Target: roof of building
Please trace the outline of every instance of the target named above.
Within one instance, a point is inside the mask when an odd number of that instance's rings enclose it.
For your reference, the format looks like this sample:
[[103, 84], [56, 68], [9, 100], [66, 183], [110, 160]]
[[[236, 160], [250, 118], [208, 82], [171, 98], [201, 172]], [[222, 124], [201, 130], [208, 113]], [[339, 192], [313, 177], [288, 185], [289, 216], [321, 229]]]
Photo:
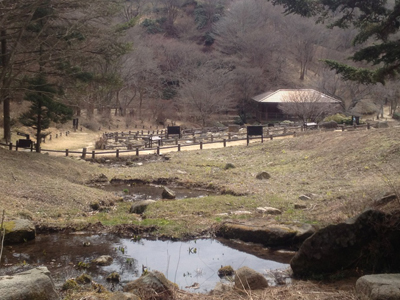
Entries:
[[316, 94], [320, 102], [340, 103], [341, 101], [331, 96], [325, 94], [313, 89], [278, 89], [280, 90], [267, 92], [253, 97], [252, 99], [258, 102], [267, 103], [278, 103], [285, 102], [291, 97], [295, 96], [298, 92], [305, 93]]

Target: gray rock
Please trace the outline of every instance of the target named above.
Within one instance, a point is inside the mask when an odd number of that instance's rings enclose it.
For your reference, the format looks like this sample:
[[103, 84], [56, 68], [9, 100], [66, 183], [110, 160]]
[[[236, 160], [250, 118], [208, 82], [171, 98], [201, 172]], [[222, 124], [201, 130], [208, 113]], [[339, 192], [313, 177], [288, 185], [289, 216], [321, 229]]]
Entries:
[[357, 299], [362, 300], [395, 300], [400, 299], [400, 274], [378, 274], [376, 275], [367, 275], [362, 277], [357, 280], [356, 285], [356, 293]]
[[161, 272], [157, 271], [151, 271], [134, 281], [127, 283], [122, 291], [132, 293], [140, 297], [146, 294], [146, 299], [163, 300], [174, 300], [174, 290], [178, 288], [175, 284], [168, 280]]
[[266, 278], [261, 274], [247, 267], [242, 267], [236, 271], [235, 274], [235, 278], [234, 282], [235, 284], [235, 288], [243, 290], [253, 290], [264, 289], [268, 287], [268, 282]]
[[143, 200], [141, 201], [135, 202], [131, 207], [129, 212], [131, 213], [142, 214], [147, 208], [147, 206], [151, 204], [157, 202], [154, 200]]
[[162, 193], [162, 199], [171, 199], [171, 200], [176, 198], [176, 193], [170, 189], [166, 187], [164, 187]]
[[229, 292], [233, 290], [233, 286], [232, 285], [220, 282], [217, 282], [216, 286], [214, 288], [210, 293], [212, 295], [221, 295], [225, 293]]
[[263, 180], [263, 179], [267, 180], [265, 179], [270, 179], [271, 177], [269, 173], [265, 172], [260, 172], [260, 173], [256, 175], [256, 179]]
[[56, 291], [54, 284], [49, 271], [46, 267], [40, 267], [12, 275], [0, 277], [0, 299], [5, 300], [34, 300], [38, 299], [51, 300], [59, 300], [60, 298]]
[[400, 233], [399, 227], [392, 224], [400, 224], [400, 213], [386, 214], [382, 212], [374, 210], [369, 210], [354, 218], [349, 220], [345, 223], [341, 223], [336, 225], [330, 225], [320, 230], [303, 242], [299, 250], [291, 261], [291, 267], [295, 276], [302, 277], [307, 277], [332, 273], [340, 270], [351, 269], [357, 269], [365, 271], [384, 272], [398, 272], [400, 269]]
[[217, 236], [229, 239], [239, 239], [245, 242], [250, 242], [262, 244], [265, 246], [291, 246], [296, 245], [302, 242], [316, 231], [310, 224], [272, 224], [266, 223], [265, 219], [258, 219], [247, 220], [223, 223], [219, 228], [216, 233]]
[[103, 255], [91, 261], [94, 263], [94, 264], [102, 266], [107, 266], [112, 264], [113, 260], [113, 258], [111, 256], [107, 255]]
[[279, 215], [283, 213], [279, 210], [279, 209], [271, 207], [260, 207], [256, 208], [256, 210], [258, 213], [273, 215]]
[[30, 221], [25, 219], [19, 219], [11, 221], [7, 222], [4, 222], [4, 226], [6, 234], [5, 235], [4, 244], [9, 244], [22, 243], [31, 240], [35, 239], [35, 235], [36, 233], [34, 224]]

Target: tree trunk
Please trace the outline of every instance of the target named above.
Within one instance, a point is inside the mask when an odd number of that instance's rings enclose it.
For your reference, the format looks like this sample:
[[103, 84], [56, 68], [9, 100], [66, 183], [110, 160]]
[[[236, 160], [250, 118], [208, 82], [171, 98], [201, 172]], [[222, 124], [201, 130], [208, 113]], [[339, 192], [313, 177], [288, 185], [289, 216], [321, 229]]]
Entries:
[[37, 153], [40, 153], [41, 151], [40, 146], [41, 148], [41, 128], [42, 110], [40, 105], [38, 112], [39, 112], [38, 115], [37, 129], [36, 136], [37, 141], [36, 142], [36, 149], [35, 149]]
[[[4, 139], [6, 143], [12, 142], [11, 141], [11, 128], [10, 105], [10, 97], [6, 87], [7, 85], [7, 79], [5, 75], [3, 80], [2, 87], [2, 91], [1, 95], [3, 98], [3, 117]], [[3, 69], [6, 69], [7, 67], [8, 62], [7, 57], [7, 47], [6, 32], [5, 30], [1, 30], [0, 34], [1, 38], [1, 61]]]

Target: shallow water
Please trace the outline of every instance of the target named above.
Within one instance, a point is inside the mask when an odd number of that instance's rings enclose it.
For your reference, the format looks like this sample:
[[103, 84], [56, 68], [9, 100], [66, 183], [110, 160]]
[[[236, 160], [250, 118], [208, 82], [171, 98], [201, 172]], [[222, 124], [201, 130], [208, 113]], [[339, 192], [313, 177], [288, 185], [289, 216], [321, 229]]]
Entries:
[[[121, 196], [128, 195], [132, 196], [133, 200], [159, 200], [162, 198], [162, 194], [164, 187], [160, 185], [146, 184], [138, 184], [134, 185], [126, 184], [114, 184], [108, 185], [102, 187], [103, 190], [109, 191]], [[190, 189], [180, 187], [176, 187], [172, 186], [170, 189], [176, 193], [176, 199], [193, 198], [204, 197], [210, 195], [209, 191], [202, 190]]]
[[[278, 261], [266, 259], [270, 254], [266, 248], [258, 247], [257, 256], [243, 251], [244, 245], [240, 245], [241, 251], [226, 246], [218, 240], [208, 239], [202, 239], [185, 242], [159, 241], [147, 240], [134, 241], [110, 235], [60, 234], [40, 235], [35, 240], [19, 245], [5, 247], [2, 260], [1, 274], [9, 274], [15, 271], [16, 266], [25, 264], [38, 265], [43, 265], [48, 267], [57, 286], [60, 287], [66, 279], [78, 276], [84, 272], [90, 274], [94, 281], [104, 284], [108, 288], [114, 290], [121, 290], [124, 284], [138, 278], [142, 273], [143, 269], [160, 271], [170, 280], [176, 283], [179, 287], [193, 292], [204, 293], [213, 289], [217, 282], [226, 280], [218, 277], [218, 269], [222, 266], [230, 265], [236, 270], [244, 265], [264, 274], [269, 270], [280, 270], [287, 269], [290, 256], [278, 256], [273, 258]], [[92, 265], [87, 269], [76, 270], [76, 266], [80, 262], [90, 263], [92, 259], [102, 255], [111, 255], [115, 261], [109, 266], [96, 266]], [[113, 272], [119, 272], [122, 281], [117, 286], [107, 282], [106, 277]], [[199, 289], [189, 288], [197, 282]], [[91, 246], [83, 246], [89, 242]], [[272, 279], [267, 277], [272, 285]]]

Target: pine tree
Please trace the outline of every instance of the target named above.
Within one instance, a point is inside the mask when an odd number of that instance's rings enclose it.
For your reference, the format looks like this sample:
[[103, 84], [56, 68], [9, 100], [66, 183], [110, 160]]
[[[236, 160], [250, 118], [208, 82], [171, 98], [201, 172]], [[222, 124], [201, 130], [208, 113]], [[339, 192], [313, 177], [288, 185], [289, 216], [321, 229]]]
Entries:
[[51, 122], [60, 123], [64, 123], [72, 118], [72, 110], [63, 104], [55, 100], [55, 96], [61, 93], [59, 92], [55, 86], [49, 83], [43, 74], [38, 74], [37, 76], [29, 80], [29, 90], [25, 95], [25, 100], [30, 101], [31, 105], [29, 110], [21, 115], [19, 120], [24, 125], [32, 128], [36, 130], [36, 136], [37, 140], [36, 147], [36, 152], [40, 152], [41, 140], [43, 136], [43, 130], [48, 129], [50, 126]]

